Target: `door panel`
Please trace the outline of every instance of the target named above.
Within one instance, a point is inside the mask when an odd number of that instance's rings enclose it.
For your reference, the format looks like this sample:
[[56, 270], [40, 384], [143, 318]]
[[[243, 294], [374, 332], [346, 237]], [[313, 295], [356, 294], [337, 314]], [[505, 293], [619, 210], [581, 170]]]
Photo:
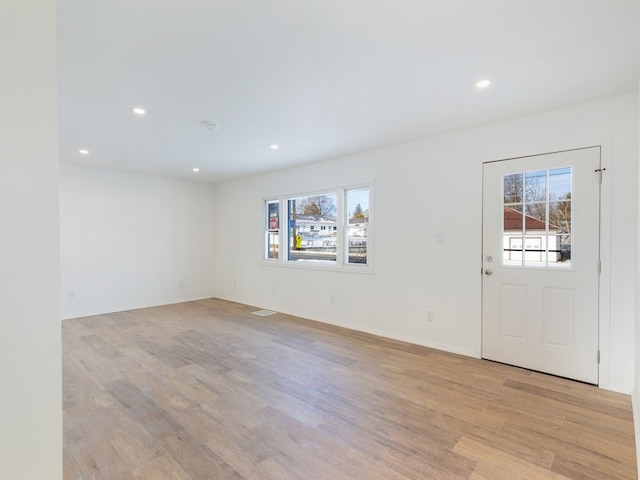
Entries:
[[486, 163], [483, 172], [483, 315], [482, 353], [484, 358], [597, 384], [599, 249], [600, 147]]
[[526, 332], [526, 288], [521, 285], [516, 285], [502, 284], [500, 295], [500, 332], [501, 336], [516, 339], [525, 340]]
[[573, 317], [574, 291], [569, 289], [543, 288], [543, 341], [546, 346], [572, 348], [574, 335], [573, 330]]

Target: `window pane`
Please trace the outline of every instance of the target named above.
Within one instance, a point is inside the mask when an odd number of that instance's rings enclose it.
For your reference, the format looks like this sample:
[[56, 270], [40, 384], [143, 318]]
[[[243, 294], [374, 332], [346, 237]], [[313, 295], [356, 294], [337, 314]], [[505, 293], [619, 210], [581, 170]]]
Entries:
[[546, 170], [539, 171], [527, 172], [525, 174], [525, 202], [546, 201]]
[[334, 229], [336, 225], [336, 213], [337, 197], [335, 193], [295, 198], [288, 201], [289, 230], [288, 235], [288, 260], [293, 261], [328, 262], [336, 262], [336, 233]]
[[562, 168], [549, 170], [549, 198], [551, 201], [556, 200], [565, 200], [571, 198], [572, 184], [572, 178], [571, 167]]
[[273, 259], [279, 258], [279, 201], [266, 201], [266, 224], [265, 226], [266, 230], [266, 258]]
[[563, 234], [549, 234], [549, 241], [548, 266], [556, 268], [565, 268], [570, 267], [571, 261], [571, 235]]
[[348, 256], [347, 263], [356, 264], [367, 264], [367, 248], [369, 217], [369, 188], [364, 188], [346, 191], [347, 220], [348, 224], [346, 229], [347, 235]]
[[505, 204], [518, 203], [522, 203], [523, 199], [523, 173], [515, 173], [517, 174], [504, 175], [503, 180], [503, 196]]
[[268, 201], [267, 204], [267, 223], [266, 228], [269, 230], [279, 230], [279, 201]]
[[525, 231], [529, 232], [533, 231], [538, 233], [541, 232], [546, 232], [546, 203], [533, 203], [531, 204], [527, 204], [525, 208]]
[[267, 258], [271, 259], [275, 259], [279, 258], [279, 232], [273, 232], [269, 231], [267, 234]]
[[560, 202], [550, 202], [549, 207], [549, 218], [550, 228], [553, 228], [557, 230], [561, 233], [571, 233], [571, 201], [562, 201]]
[[544, 234], [538, 235], [529, 233], [525, 235], [524, 242], [524, 265], [527, 266], [541, 267], [546, 265], [546, 260], [547, 236]]

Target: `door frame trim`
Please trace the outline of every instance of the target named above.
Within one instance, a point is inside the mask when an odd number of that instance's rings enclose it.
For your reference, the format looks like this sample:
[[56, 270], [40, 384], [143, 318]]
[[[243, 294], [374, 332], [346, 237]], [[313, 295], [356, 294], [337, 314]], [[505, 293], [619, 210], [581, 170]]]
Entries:
[[601, 271], [599, 279], [599, 349], [600, 353], [599, 376], [599, 387], [611, 390], [616, 390], [610, 383], [610, 370], [611, 342], [610, 338], [611, 318], [610, 308], [611, 300], [611, 237], [612, 183], [611, 179], [612, 171], [612, 138], [600, 143], [601, 151], [601, 167], [606, 169], [601, 185], [600, 198], [600, 251]]

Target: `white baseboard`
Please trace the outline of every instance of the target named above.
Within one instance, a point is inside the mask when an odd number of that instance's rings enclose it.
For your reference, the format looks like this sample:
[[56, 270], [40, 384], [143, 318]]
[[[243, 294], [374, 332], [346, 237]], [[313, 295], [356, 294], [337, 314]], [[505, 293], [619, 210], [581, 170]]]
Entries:
[[[369, 328], [337, 321], [333, 319], [280, 308], [274, 305], [261, 305], [257, 307], [274, 311], [322, 323], [340, 327], [385, 338], [397, 340], [455, 354], [476, 358], [480, 358], [480, 352], [440, 343], [390, 332], [373, 328]], [[229, 297], [224, 298], [217, 297], [230, 301], [247, 304], [248, 303], [240, 299]], [[254, 305], [250, 301], [248, 305]]]
[[629, 387], [625, 387], [617, 385], [609, 384], [601, 384], [600, 383], [599, 388], [610, 391], [627, 395], [631, 395], [632, 393], [631, 389]]
[[640, 398], [638, 398], [638, 391], [634, 390], [631, 395], [634, 424], [634, 428], [636, 445], [636, 454], [637, 458], [638, 472], [640, 472], [640, 408], [639, 401], [640, 403]]
[[78, 312], [70, 314], [63, 314], [61, 321], [79, 318], [121, 312], [132, 310], [162, 306], [207, 299], [214, 297], [210, 295], [207, 296], [189, 297], [158, 302], [141, 304], [137, 304], [117, 306], [100, 309]]

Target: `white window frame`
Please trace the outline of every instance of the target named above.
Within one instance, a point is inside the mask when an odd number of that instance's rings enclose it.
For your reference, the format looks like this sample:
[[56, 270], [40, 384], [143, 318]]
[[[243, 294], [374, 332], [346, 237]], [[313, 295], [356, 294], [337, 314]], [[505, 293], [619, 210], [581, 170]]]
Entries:
[[[261, 260], [263, 265], [288, 268], [296, 268], [370, 274], [373, 274], [374, 244], [374, 195], [373, 182], [367, 183], [329, 188], [306, 192], [262, 198], [262, 225]], [[324, 195], [336, 194], [336, 261], [315, 262], [300, 260], [289, 260], [289, 218], [288, 203], [291, 199]], [[348, 263], [348, 234], [347, 201], [346, 196], [348, 191], [368, 189], [369, 193], [369, 211], [367, 233], [367, 263]], [[266, 220], [268, 215], [268, 204], [275, 201], [279, 201], [279, 258], [267, 258], [268, 249]]]
[[[270, 261], [277, 260], [282, 256], [281, 244], [282, 220], [282, 208], [281, 201], [277, 198], [263, 199], [262, 232], [263, 258]], [[267, 205], [277, 203], [279, 208], [278, 213], [278, 258], [268, 258], [269, 250], [269, 233], [277, 229], [271, 229], [268, 224], [269, 220], [269, 206]]]

